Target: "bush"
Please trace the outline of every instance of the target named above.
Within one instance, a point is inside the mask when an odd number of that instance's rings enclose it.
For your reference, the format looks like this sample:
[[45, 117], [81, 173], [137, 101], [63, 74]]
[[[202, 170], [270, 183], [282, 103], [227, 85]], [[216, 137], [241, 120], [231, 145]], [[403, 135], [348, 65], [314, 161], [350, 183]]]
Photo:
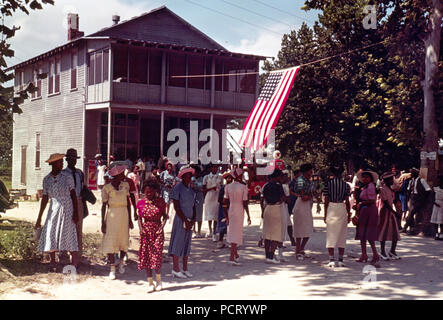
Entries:
[[6, 258], [23, 259], [30, 259], [34, 257], [36, 253], [37, 245], [34, 239], [34, 231], [33, 226], [31, 223], [20, 221], [11, 221], [11, 224], [0, 224], [0, 257]]

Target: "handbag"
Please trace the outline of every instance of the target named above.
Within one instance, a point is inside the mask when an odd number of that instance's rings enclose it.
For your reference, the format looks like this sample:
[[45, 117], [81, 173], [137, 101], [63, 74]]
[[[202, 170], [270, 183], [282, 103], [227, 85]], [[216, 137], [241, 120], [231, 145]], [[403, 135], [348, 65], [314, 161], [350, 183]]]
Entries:
[[351, 220], [351, 222], [352, 222], [354, 226], [358, 226], [359, 217], [356, 215], [354, 215]]

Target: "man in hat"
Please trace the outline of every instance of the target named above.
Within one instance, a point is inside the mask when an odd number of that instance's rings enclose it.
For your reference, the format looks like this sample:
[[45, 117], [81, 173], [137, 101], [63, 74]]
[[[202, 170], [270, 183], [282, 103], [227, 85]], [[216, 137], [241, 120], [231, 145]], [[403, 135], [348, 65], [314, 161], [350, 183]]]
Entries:
[[426, 181], [426, 180], [419, 176], [419, 169], [415, 168], [411, 168], [411, 174], [412, 178], [410, 183], [409, 188], [411, 194], [410, 199], [410, 212], [407, 218], [406, 223], [402, 231], [406, 232], [408, 227], [411, 229], [408, 234], [415, 235], [419, 233], [418, 226], [422, 221], [424, 213], [424, 210], [426, 210], [426, 201], [428, 200], [432, 190]]
[[77, 199], [78, 205], [78, 221], [76, 225], [79, 250], [79, 261], [81, 261], [82, 255], [82, 233], [84, 213], [84, 207], [83, 200], [81, 196], [81, 192], [84, 186], [84, 174], [81, 169], [76, 168], [77, 160], [79, 158], [76, 149], [71, 148], [66, 151], [65, 159], [68, 165], [62, 172], [73, 177], [74, 181], [75, 191]]

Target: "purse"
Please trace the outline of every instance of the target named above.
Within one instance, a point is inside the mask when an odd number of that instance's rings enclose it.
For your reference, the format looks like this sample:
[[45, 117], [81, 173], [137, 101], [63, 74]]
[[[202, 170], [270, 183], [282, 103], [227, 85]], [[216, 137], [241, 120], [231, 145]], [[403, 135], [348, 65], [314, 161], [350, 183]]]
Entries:
[[358, 226], [359, 217], [356, 215], [354, 215], [351, 220], [351, 222], [352, 222], [354, 226]]

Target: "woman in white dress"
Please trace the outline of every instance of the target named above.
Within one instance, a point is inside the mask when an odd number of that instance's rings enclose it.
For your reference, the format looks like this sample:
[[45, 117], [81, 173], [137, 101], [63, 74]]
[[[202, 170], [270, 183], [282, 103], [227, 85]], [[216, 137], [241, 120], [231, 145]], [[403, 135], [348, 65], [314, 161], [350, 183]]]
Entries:
[[[246, 211], [248, 218], [248, 226], [251, 222], [248, 206], [248, 190], [247, 186], [240, 182], [242, 181], [243, 169], [237, 168], [232, 173], [235, 181], [225, 186], [224, 201], [224, 209], [227, 226], [227, 240], [231, 245], [230, 264], [237, 266], [241, 264], [238, 262], [239, 256], [237, 249], [238, 245], [243, 245], [243, 234], [244, 212]], [[228, 201], [229, 203], [229, 211], [228, 208]]]
[[203, 192], [205, 193], [204, 206], [204, 212], [205, 220], [208, 221], [209, 231], [208, 236], [212, 236], [212, 240], [215, 242], [217, 241], [216, 232], [216, 228], [218, 217], [218, 193], [223, 181], [222, 176], [218, 172], [218, 165], [213, 164], [211, 168], [211, 172], [203, 178]]
[[76, 224], [78, 220], [77, 201], [75, 190], [74, 181], [72, 176], [62, 172], [64, 154], [52, 154], [46, 162], [52, 166], [52, 171], [43, 179], [43, 195], [37, 221], [36, 220], [35, 229], [41, 228], [41, 220], [49, 199], [51, 200], [45, 223], [43, 227], [38, 246], [38, 252], [49, 252], [50, 256], [50, 271], [55, 271], [56, 267], [55, 252], [64, 251], [70, 251], [72, 256], [72, 264], [77, 268], [79, 263], [78, 254], [78, 244], [76, 228]]
[[442, 175], [438, 177], [439, 181], [439, 185], [436, 187], [434, 187], [435, 196], [435, 200], [432, 214], [430, 222], [437, 225], [440, 229], [437, 233], [435, 237], [435, 240], [443, 240], [443, 175]]

